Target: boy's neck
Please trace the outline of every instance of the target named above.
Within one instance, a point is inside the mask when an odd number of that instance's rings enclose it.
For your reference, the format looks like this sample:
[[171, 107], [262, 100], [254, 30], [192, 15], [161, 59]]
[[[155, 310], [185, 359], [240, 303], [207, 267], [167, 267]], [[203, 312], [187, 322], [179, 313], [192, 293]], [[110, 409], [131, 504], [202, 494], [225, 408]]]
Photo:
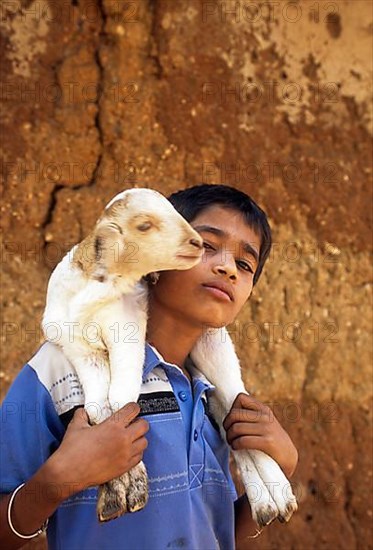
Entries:
[[196, 342], [202, 333], [202, 329], [193, 329], [181, 321], [177, 323], [166, 314], [160, 315], [156, 311], [152, 311], [148, 321], [146, 339], [149, 344], [153, 345], [167, 362], [177, 365], [183, 372], [190, 381], [190, 375], [184, 365], [186, 358], [193, 348]]
[[191, 381], [191, 377], [189, 372], [184, 366], [185, 361], [186, 357], [185, 356], [184, 361], [179, 354], [174, 355], [169, 353], [168, 350], [163, 349], [161, 344], [157, 344], [152, 340], [148, 338], [147, 340], [149, 344], [153, 346], [159, 353], [167, 363], [170, 363], [178, 366], [182, 371], [185, 376]]

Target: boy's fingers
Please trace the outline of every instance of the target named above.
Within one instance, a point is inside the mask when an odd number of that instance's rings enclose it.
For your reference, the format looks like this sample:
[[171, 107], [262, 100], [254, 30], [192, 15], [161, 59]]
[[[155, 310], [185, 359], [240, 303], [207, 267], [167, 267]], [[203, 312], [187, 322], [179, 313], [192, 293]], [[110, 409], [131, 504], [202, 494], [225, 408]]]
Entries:
[[135, 456], [139, 454], [142, 454], [145, 449], [147, 448], [148, 444], [148, 443], [145, 437], [141, 437], [143, 438], [139, 439], [133, 443], [131, 448], [132, 452], [132, 455]]
[[238, 395], [233, 403], [232, 408], [243, 408], [255, 410], [258, 410], [263, 407], [263, 403], [257, 400], [252, 396], [244, 393], [243, 393], [238, 394]]
[[244, 436], [234, 440], [231, 445], [232, 450], [244, 450], [253, 449], [265, 451], [265, 438], [258, 436]]
[[262, 424], [258, 423], [235, 423], [231, 428], [227, 430], [226, 435], [227, 440], [230, 445], [233, 441], [239, 438], [246, 436], [265, 436], [266, 433], [264, 429]]
[[[112, 415], [103, 422], [101, 424], [108, 422], [121, 422], [126, 428], [137, 417], [140, 411], [140, 408], [138, 404], [134, 402], [130, 402], [120, 409], [112, 414]], [[84, 407], [78, 407], [73, 416], [72, 421], [76, 424], [84, 425], [89, 424], [89, 418], [87, 413]]]
[[254, 410], [246, 409], [240, 408], [242, 409], [232, 409], [223, 422], [223, 426], [226, 431], [230, 429], [230, 428], [234, 423], [243, 422], [249, 422], [256, 423], [262, 421], [264, 413], [263, 410]]
[[113, 414], [107, 421], [116, 422], [120, 422], [127, 426], [136, 418], [140, 411], [140, 408], [138, 404], [134, 402], [130, 402], [120, 409]]
[[132, 439], [132, 441], [136, 441], [138, 439], [143, 437], [149, 430], [149, 423], [145, 420], [141, 418], [136, 420], [129, 426], [128, 427], [128, 432]]
[[[273, 412], [270, 407], [254, 398], [253, 396], [243, 393], [239, 393], [234, 401], [230, 411], [226, 417], [223, 423], [224, 428], [227, 429], [232, 422], [233, 421], [241, 421], [246, 419], [245, 414], [249, 411], [255, 411], [258, 416], [258, 420], [262, 418], [263, 419], [271, 420], [273, 417]], [[232, 421], [232, 414], [234, 419]]]
[[131, 470], [134, 466], [135, 466], [141, 461], [143, 457], [142, 453], [140, 453], [138, 454], [133, 456], [128, 465], [128, 469], [127, 471]]

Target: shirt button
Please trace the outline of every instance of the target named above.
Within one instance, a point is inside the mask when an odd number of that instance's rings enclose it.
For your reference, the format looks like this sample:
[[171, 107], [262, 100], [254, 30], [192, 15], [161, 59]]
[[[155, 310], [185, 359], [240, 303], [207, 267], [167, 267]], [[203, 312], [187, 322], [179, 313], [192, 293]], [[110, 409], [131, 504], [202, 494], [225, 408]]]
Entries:
[[197, 430], [194, 430], [193, 438], [195, 442], [198, 438], [198, 434]]
[[181, 401], [185, 402], [188, 398], [188, 396], [187, 392], [183, 391], [180, 391], [178, 394], [179, 397]]

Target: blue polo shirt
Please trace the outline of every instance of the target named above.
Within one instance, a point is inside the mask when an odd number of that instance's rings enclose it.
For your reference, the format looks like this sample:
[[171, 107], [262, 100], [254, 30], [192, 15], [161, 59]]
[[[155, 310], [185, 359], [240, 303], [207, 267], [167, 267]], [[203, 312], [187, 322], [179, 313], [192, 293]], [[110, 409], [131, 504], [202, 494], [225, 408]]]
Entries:
[[[191, 383], [177, 366], [166, 362], [153, 346], [147, 344], [140, 398], [141, 415], [149, 422], [150, 428], [147, 434], [148, 446], [143, 455], [149, 478], [149, 501], [143, 510], [125, 515], [107, 523], [99, 524], [96, 514], [97, 487], [90, 488], [74, 495], [62, 503], [50, 519], [47, 533], [49, 548], [65, 550], [152, 550], [174, 548], [197, 550], [234, 549], [234, 501], [237, 497], [229, 470], [229, 449], [223, 441], [209, 412], [207, 396], [213, 387], [188, 359], [188, 369], [192, 377]], [[29, 479], [58, 447], [76, 408], [84, 403], [83, 391], [73, 367], [56, 345], [46, 341], [24, 367], [13, 383], [1, 407], [1, 469], [0, 492], [9, 493], [22, 483]]]

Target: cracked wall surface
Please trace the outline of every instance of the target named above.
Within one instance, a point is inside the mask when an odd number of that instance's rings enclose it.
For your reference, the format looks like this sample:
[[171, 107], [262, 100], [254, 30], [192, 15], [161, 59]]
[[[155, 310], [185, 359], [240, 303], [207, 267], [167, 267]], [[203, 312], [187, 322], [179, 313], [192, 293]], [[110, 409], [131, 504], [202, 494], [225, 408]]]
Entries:
[[2, 3], [1, 13], [2, 151], [2, 394], [42, 340], [39, 328], [49, 273], [66, 251], [89, 232], [105, 203], [119, 190], [137, 185], [153, 187], [166, 194], [181, 187], [201, 182], [231, 184], [251, 194], [269, 213], [275, 243], [265, 271], [249, 303], [230, 330], [241, 357], [247, 388], [258, 398], [271, 404], [299, 448], [300, 462], [293, 479], [301, 508], [288, 526], [272, 525], [257, 539], [250, 540], [246, 548], [275, 549], [341, 548], [346, 550], [371, 548], [372, 491], [371, 408], [371, 268], [372, 4], [369, 0], [249, 2], [183, 0], [76, 0], [62, 3], [35, 0]]

